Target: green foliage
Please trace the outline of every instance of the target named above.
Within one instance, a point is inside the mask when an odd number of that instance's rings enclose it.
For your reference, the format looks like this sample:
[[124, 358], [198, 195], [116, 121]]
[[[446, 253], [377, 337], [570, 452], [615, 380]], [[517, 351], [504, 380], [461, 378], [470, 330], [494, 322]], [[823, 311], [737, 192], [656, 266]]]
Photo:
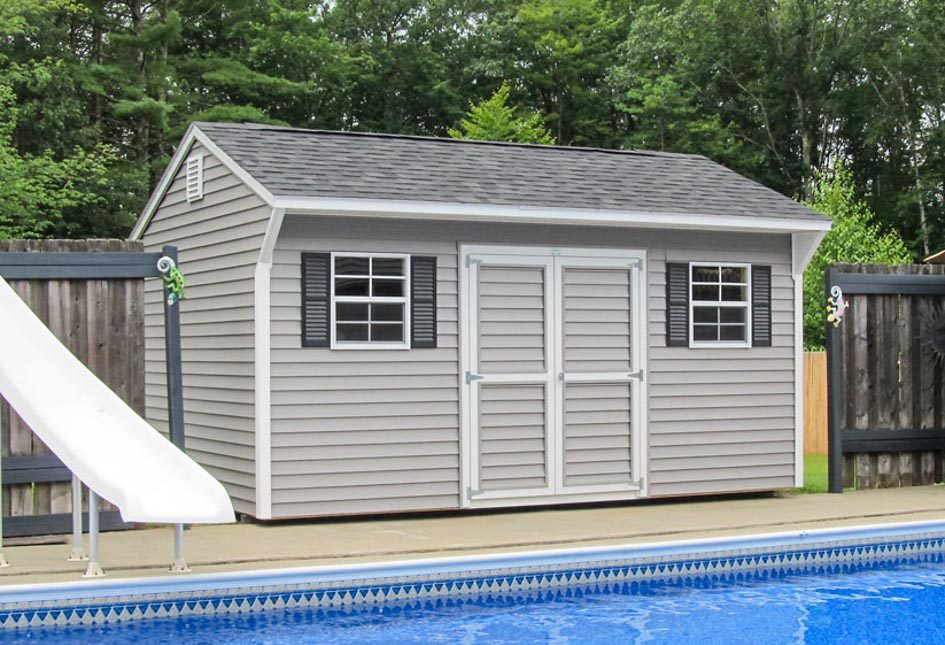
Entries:
[[89, 188], [88, 183], [103, 182], [113, 155], [106, 147], [99, 147], [89, 153], [77, 148], [71, 156], [57, 160], [48, 152], [38, 155], [21, 155], [13, 145], [12, 134], [17, 118], [12, 89], [0, 84], [0, 239], [44, 237], [54, 231], [64, 220], [63, 213], [67, 208], [94, 204], [99, 197]]
[[826, 304], [824, 276], [827, 266], [837, 263], [880, 263], [894, 265], [911, 263], [912, 256], [899, 234], [892, 230], [884, 230], [874, 221], [874, 217], [866, 204], [856, 196], [852, 174], [840, 164], [831, 172], [822, 174], [814, 186], [814, 199], [808, 206], [833, 219], [833, 227], [826, 235], [804, 274], [804, 343], [808, 350], [822, 350], [825, 342]]
[[543, 122], [541, 115], [534, 113], [518, 112], [508, 104], [510, 93], [510, 86], [505, 83], [490, 97], [476, 104], [471, 104], [467, 117], [461, 120], [458, 128], [448, 130], [449, 136], [458, 139], [513, 142], [550, 145], [554, 144], [554, 138]]

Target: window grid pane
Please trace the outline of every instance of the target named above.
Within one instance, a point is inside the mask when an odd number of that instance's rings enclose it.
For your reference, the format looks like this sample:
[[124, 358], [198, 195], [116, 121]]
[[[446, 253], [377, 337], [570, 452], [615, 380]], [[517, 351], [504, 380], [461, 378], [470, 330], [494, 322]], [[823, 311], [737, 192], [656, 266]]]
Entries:
[[692, 316], [691, 331], [693, 341], [709, 343], [746, 342], [748, 338], [749, 302], [749, 279], [747, 266], [717, 265], [691, 265], [690, 275]]
[[406, 338], [407, 257], [339, 256], [334, 259], [334, 285], [335, 341], [342, 345], [351, 344], [402, 345]]

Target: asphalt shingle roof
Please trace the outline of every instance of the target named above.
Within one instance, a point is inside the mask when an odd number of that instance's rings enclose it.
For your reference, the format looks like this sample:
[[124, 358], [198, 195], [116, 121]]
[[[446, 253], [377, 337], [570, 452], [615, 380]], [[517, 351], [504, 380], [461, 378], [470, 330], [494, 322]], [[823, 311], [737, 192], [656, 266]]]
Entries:
[[699, 155], [460, 141], [451, 139], [307, 130], [248, 124], [198, 123], [197, 127], [275, 196], [381, 199], [499, 205], [574, 208], [702, 215], [745, 215], [758, 217], [816, 220], [824, 218], [796, 202]]

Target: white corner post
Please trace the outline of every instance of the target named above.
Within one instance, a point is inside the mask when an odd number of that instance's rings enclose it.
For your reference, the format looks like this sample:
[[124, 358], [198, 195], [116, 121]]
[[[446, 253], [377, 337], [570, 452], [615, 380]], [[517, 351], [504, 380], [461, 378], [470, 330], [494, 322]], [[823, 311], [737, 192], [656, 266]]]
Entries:
[[72, 505], [73, 539], [72, 548], [67, 560], [71, 562], [76, 561], [86, 561], [90, 559], [84, 547], [82, 532], [82, 483], [74, 474], [72, 477]]
[[97, 578], [105, 575], [100, 563], [99, 546], [99, 498], [95, 491], [89, 488], [88, 504], [89, 508], [89, 564], [83, 578]]
[[2, 520], [3, 516], [2, 507], [2, 462], [0, 462], [0, 568], [8, 567], [9, 565], [3, 552], [3, 531]]
[[795, 397], [794, 407], [795, 425], [795, 487], [804, 487], [804, 432], [804, 354], [803, 331], [804, 327], [803, 306], [803, 274], [822, 240], [828, 232], [829, 228], [823, 230], [792, 233], [791, 248], [793, 291], [794, 361], [795, 383], [794, 387]]
[[285, 209], [273, 208], [254, 274], [254, 369], [255, 391], [254, 401], [255, 417], [255, 516], [259, 519], [272, 519], [271, 433], [271, 395], [270, 346], [271, 312], [270, 281], [274, 250], [285, 216]]

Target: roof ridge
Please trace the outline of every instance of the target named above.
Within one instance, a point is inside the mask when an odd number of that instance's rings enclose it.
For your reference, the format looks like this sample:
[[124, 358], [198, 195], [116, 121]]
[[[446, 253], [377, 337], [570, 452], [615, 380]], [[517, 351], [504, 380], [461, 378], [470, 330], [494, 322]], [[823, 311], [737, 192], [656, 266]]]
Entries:
[[458, 139], [425, 135], [414, 135], [390, 133], [301, 128], [288, 126], [281, 126], [248, 122], [192, 122], [196, 127], [200, 128], [205, 126], [262, 131], [302, 133], [312, 135], [407, 140], [423, 141], [453, 145], [469, 145], [520, 148], [531, 150], [549, 150], [557, 152], [587, 152], [648, 157], [681, 158], [708, 160], [703, 154], [684, 153], [644, 150], [632, 150], [586, 146], [575, 146], [464, 139]]

